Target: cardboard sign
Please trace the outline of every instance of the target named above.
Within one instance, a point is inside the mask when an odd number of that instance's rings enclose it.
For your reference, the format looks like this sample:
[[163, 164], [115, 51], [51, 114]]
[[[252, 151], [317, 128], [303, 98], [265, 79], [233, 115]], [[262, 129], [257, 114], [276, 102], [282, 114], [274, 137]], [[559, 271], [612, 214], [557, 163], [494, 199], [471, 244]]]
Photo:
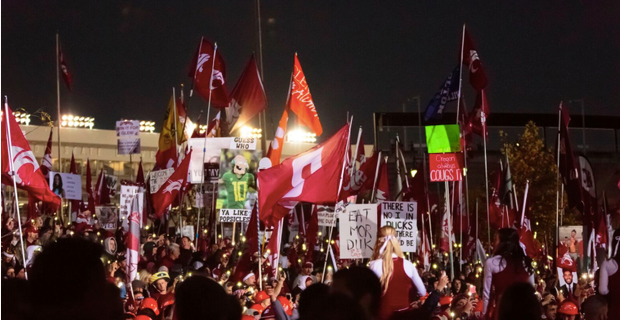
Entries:
[[344, 211], [338, 215], [340, 222], [340, 259], [356, 259], [371, 258], [374, 246], [377, 240], [378, 221], [377, 220], [377, 204], [351, 204], [346, 207]]
[[248, 143], [244, 144], [240, 144], [238, 149], [234, 139], [239, 139], [241, 138], [227, 137], [221, 138], [205, 138], [193, 138], [188, 140], [188, 145], [192, 150], [192, 155], [189, 168], [190, 183], [195, 184], [202, 183], [203, 174], [205, 169], [204, 163], [220, 163], [221, 149], [229, 149], [252, 150], [256, 150], [256, 138], [253, 144]]
[[103, 229], [110, 230], [116, 230], [119, 217], [118, 216], [118, 208], [115, 206], [96, 206], [95, 210], [98, 221]]
[[141, 187], [135, 186], [127, 186], [121, 185], [120, 201], [119, 206], [119, 214], [121, 219], [122, 225], [127, 232], [129, 227], [127, 218], [131, 212], [132, 208], [132, 204], [133, 200], [137, 197], [138, 201], [138, 210], [140, 218], [140, 228], [142, 228], [142, 216], [144, 200], [144, 194]]
[[256, 146], [257, 140], [256, 138], [245, 138], [233, 137], [235, 138], [231, 138], [231, 141], [228, 149], [251, 150], [256, 150]]
[[138, 120], [128, 120], [126, 121], [117, 121], [116, 124], [117, 146], [117, 150], [118, 154], [140, 154], [140, 143], [139, 130], [140, 126]]
[[425, 126], [426, 140], [428, 149], [428, 153], [436, 153], [459, 152], [461, 151], [460, 138], [460, 126], [457, 124], [453, 124], [449, 125]]
[[82, 200], [82, 183], [81, 176], [78, 174], [63, 173], [53, 172], [49, 172], [49, 184], [50, 188], [55, 194], [64, 199], [77, 200]]
[[169, 168], [167, 169], [159, 170], [155, 171], [151, 171], [149, 175], [150, 179], [150, 193], [153, 194], [157, 192], [163, 183], [173, 174], [174, 170], [174, 168]]
[[335, 227], [336, 225], [336, 221], [337, 217], [335, 212], [335, 208], [332, 206], [324, 206], [320, 205], [317, 207], [318, 221], [318, 225], [320, 226]]
[[381, 227], [388, 225], [394, 227], [397, 232], [397, 236], [399, 240], [402, 251], [407, 252], [416, 252], [417, 228], [417, 202], [407, 202], [385, 201], [381, 203]]
[[242, 209], [221, 209], [219, 212], [219, 222], [239, 222], [248, 223], [250, 220], [252, 210]]
[[445, 154], [429, 154], [430, 179], [432, 182], [439, 181], [462, 181], [464, 162], [463, 153], [447, 153]]

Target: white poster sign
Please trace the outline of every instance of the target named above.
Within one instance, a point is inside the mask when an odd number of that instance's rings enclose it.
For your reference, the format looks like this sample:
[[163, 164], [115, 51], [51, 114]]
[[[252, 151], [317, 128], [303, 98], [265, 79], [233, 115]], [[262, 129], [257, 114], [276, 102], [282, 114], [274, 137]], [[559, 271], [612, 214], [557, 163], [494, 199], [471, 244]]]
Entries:
[[[207, 176], [219, 179], [219, 167], [221, 155], [221, 149], [231, 149], [256, 150], [256, 138], [253, 143], [241, 143], [238, 147], [234, 139], [241, 139], [240, 142], [245, 139], [230, 137], [225, 137], [221, 138], [206, 138], [206, 146], [205, 143], [205, 138], [193, 138], [188, 140], [188, 145], [192, 150], [189, 168], [189, 173], [190, 183], [195, 184], [202, 183], [203, 174], [205, 169], [214, 171]], [[211, 166], [205, 166], [205, 164], [214, 164]], [[206, 183], [210, 181], [205, 181]]]
[[103, 229], [110, 230], [116, 230], [118, 221], [118, 208], [115, 206], [96, 206], [95, 209], [96, 214], [96, 218]]
[[247, 223], [250, 221], [251, 215], [252, 210], [240, 209], [220, 209], [219, 214], [219, 222], [242, 222]]
[[324, 206], [320, 205], [317, 207], [318, 221], [318, 225], [321, 226], [328, 226], [335, 227], [336, 225], [336, 221], [337, 217], [336, 215], [334, 206]]
[[128, 231], [128, 223], [127, 219], [132, 209], [132, 203], [134, 198], [138, 197], [138, 209], [140, 217], [140, 228], [142, 228], [142, 217], [144, 198], [144, 194], [141, 187], [135, 186], [125, 186], [121, 185], [120, 201], [119, 206], [119, 213], [123, 227]]
[[381, 203], [381, 221], [380, 226], [382, 227], [387, 225], [395, 228], [397, 232], [397, 236], [400, 242], [400, 245], [403, 252], [416, 252], [417, 228], [417, 202], [407, 202], [385, 201]]
[[166, 169], [154, 171], [151, 171], [149, 175], [150, 179], [150, 193], [153, 194], [157, 192], [161, 186], [174, 172], [174, 168], [170, 168]]
[[118, 154], [139, 154], [140, 152], [139, 121], [137, 120], [128, 120], [124, 121], [116, 121], [117, 148]]
[[64, 199], [75, 200], [82, 200], [82, 183], [81, 176], [78, 174], [63, 173], [53, 172], [49, 172], [49, 184], [50, 188], [55, 194]]
[[256, 146], [257, 140], [256, 138], [246, 138], [232, 137], [228, 149], [250, 150], [256, 150]]
[[377, 204], [349, 204], [343, 212], [338, 215], [340, 222], [340, 259], [354, 259], [371, 258], [373, 249], [376, 242], [378, 227]]

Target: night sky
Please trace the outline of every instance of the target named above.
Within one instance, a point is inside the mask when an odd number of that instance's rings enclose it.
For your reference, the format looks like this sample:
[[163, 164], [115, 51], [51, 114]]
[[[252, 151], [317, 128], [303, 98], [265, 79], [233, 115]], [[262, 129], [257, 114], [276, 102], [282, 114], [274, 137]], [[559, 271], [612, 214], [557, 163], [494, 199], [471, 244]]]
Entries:
[[[345, 122], [347, 110], [355, 116], [355, 125], [364, 125], [366, 142], [372, 142], [372, 111], [402, 111], [402, 102], [418, 95], [424, 107], [458, 61], [462, 24], [466, 23], [489, 78], [487, 90], [491, 112], [524, 112], [553, 113], [561, 99], [585, 99], [586, 114], [620, 115], [620, 2], [616, 0], [586, 1], [387, 1], [284, 1], [262, 0], [264, 80], [269, 102], [268, 122], [276, 127], [285, 103], [293, 61], [293, 53], [298, 53], [326, 135], [334, 133]], [[255, 1], [5, 1], [1, 5], [2, 48], [1, 91], [14, 109], [22, 107], [31, 112], [40, 109], [56, 114], [55, 34], [58, 30], [68, 66], [75, 80], [71, 94], [61, 82], [62, 112], [96, 117], [96, 128], [113, 128], [116, 120], [127, 118], [156, 121], [159, 128], [173, 87], [185, 83], [189, 88], [188, 66], [202, 36], [217, 43], [227, 65], [227, 87], [232, 90], [251, 53], [258, 50]], [[190, 116], [206, 108], [206, 101], [194, 95], [190, 108]], [[465, 79], [467, 105], [473, 105], [474, 97]], [[415, 111], [416, 105], [408, 105], [408, 110]], [[274, 134], [270, 128], [268, 138]]]

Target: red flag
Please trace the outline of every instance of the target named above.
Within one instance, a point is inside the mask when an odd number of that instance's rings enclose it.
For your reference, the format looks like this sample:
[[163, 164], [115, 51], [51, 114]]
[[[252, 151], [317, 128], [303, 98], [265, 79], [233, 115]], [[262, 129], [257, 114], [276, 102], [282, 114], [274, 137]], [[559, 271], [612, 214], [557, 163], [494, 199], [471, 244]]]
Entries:
[[243, 278], [245, 276], [251, 272], [251, 264], [252, 256], [259, 251], [258, 238], [258, 220], [257, 205], [255, 202], [252, 212], [251, 218], [248, 224], [245, 235], [245, 242], [246, 246], [240, 259], [239, 259], [235, 268], [235, 272], [231, 278], [234, 283], [240, 282]]
[[[14, 178], [18, 188], [25, 190], [34, 198], [50, 205], [50, 210], [55, 211], [61, 203], [61, 199], [50, 189], [47, 181], [42, 173], [34, 155], [31, 150], [29, 145], [14, 117], [10, 108], [5, 104], [4, 114], [1, 123], [1, 153], [2, 183], [7, 184], [12, 184]], [[13, 162], [14, 175], [10, 176], [10, 162]], [[9, 144], [11, 153], [12, 159], [9, 156]], [[9, 141], [9, 132], [11, 140]]]
[[597, 248], [600, 248], [607, 249], [609, 229], [610, 231], [610, 229], [607, 224], [607, 215], [608, 214], [604, 213], [598, 215], [598, 221], [596, 229], [596, 238], [595, 240]]
[[61, 47], [59, 45], [59, 63], [63, 79], [69, 91], [71, 90], [71, 87], [73, 80], [71, 73], [68, 70]]
[[317, 205], [313, 205], [313, 210], [309, 221], [309, 225], [307, 231], [307, 246], [306, 261], [313, 261], [314, 249], [317, 241], [318, 229], [318, 210]]
[[455, 231], [461, 233], [466, 233], [469, 229], [469, 222], [467, 218], [466, 205], [465, 201], [466, 201], [464, 192], [463, 187], [463, 180], [455, 182], [456, 187], [453, 191], [453, 203], [452, 207], [454, 227]]
[[269, 276], [269, 278], [273, 277], [277, 277], [279, 261], [280, 249], [280, 245], [282, 233], [282, 226], [284, 218], [274, 224], [274, 227], [272, 232], [271, 237], [267, 246], [267, 262], [269, 267], [266, 272]]
[[145, 184], [145, 180], [142, 163], [142, 158], [139, 163], [139, 165], [136, 177], [136, 183], [141, 186], [144, 186]]
[[231, 104], [228, 110], [229, 122], [232, 127], [230, 133], [241, 127], [251, 119], [262, 111], [266, 109], [267, 104], [267, 100], [262, 80], [253, 55], [252, 55], [241, 76], [231, 93]]
[[[485, 92], [483, 89], [477, 95], [473, 110], [469, 115], [466, 120], [466, 125], [465, 129], [466, 133], [474, 133], [482, 137], [486, 129], [484, 126], [486, 126], [486, 119], [489, 115], [489, 107]], [[483, 115], [485, 120], [483, 122]], [[488, 131], [487, 133], [487, 140], [488, 138]]]
[[388, 176], [387, 166], [387, 162], [381, 161], [380, 165], [379, 174], [378, 180], [374, 197], [377, 202], [386, 201], [390, 199], [389, 187]]
[[281, 118], [277, 129], [274, 137], [271, 143], [266, 157], [268, 157], [271, 161], [272, 166], [280, 164], [280, 160], [284, 141], [284, 136], [287, 128], [288, 116], [288, 109], [285, 108]]
[[96, 183], [95, 200], [95, 204], [98, 205], [108, 204], [111, 202], [110, 197], [110, 191], [107, 184], [107, 180], [106, 179], [104, 170], [102, 169]]
[[86, 170], [86, 189], [88, 196], [88, 210], [92, 213], [90, 214], [95, 214], [95, 196], [93, 192], [92, 183], [92, 174], [91, 172], [89, 159], [87, 159]]
[[220, 112], [218, 112], [216, 116], [210, 122], [206, 131], [207, 137], [217, 137], [219, 136], [218, 132], [220, 128]]
[[132, 199], [132, 208], [128, 218], [129, 229], [126, 238], [126, 244], [127, 250], [126, 254], [127, 260], [126, 281], [129, 283], [136, 279], [138, 266], [140, 246], [140, 223], [139, 200], [137, 196]]
[[259, 189], [260, 220], [264, 222], [277, 222], [283, 217], [276, 208], [290, 202], [304, 201], [319, 204], [335, 203], [338, 197], [338, 192], [343, 163], [350, 132], [350, 126], [348, 123], [334, 135], [325, 142], [303, 153], [285, 160], [279, 165], [264, 170], [258, 173]]
[[491, 226], [498, 229], [502, 227], [503, 215], [503, 207], [499, 198], [499, 191], [502, 184], [502, 179], [503, 175], [500, 164], [498, 164], [498, 168], [496, 172], [496, 184], [489, 201], [490, 210], [489, 213], [489, 222]]
[[52, 151], [52, 138], [53, 128], [50, 128], [50, 134], [48, 140], [43, 158], [41, 164], [41, 171], [44, 176], [47, 177], [49, 171], [52, 171], [52, 159], [51, 155]]
[[307, 82], [296, 53], [295, 55], [294, 66], [294, 70], [292, 75], [291, 84], [289, 92], [288, 107], [292, 112], [296, 114], [299, 120], [319, 137], [323, 131]]
[[446, 252], [450, 251], [450, 237], [453, 244], [455, 241], [454, 230], [449, 224], [449, 219], [448, 210], [446, 209], [449, 204], [448, 200], [446, 198], [446, 202], [444, 206], [444, 214], [442, 220], [442, 232], [440, 244], [440, 248]]
[[480, 61], [479, 56], [467, 31], [465, 30], [463, 49], [463, 65], [468, 66], [470, 72], [469, 77], [470, 83], [477, 91], [481, 91], [486, 87], [487, 83], [487, 78], [483, 67]]
[[31, 221], [34, 219], [38, 218], [40, 215], [39, 208], [38, 210], [38, 205], [39, 201], [30, 194], [28, 194], [28, 208], [27, 221]]
[[522, 247], [524, 247], [525, 252], [530, 258], [534, 258], [538, 257], [539, 253], [539, 249], [537, 244], [534, 238], [534, 234], [531, 227], [531, 213], [529, 203], [532, 202], [528, 200], [529, 193], [529, 187], [526, 187], [526, 192], [524, 195], [524, 199], [522, 207], [523, 211], [523, 222], [520, 228], [520, 243]]
[[[210, 42], [202, 38], [201, 42], [192, 62], [189, 74], [194, 80], [194, 85], [198, 94], [208, 101], [210, 100], [212, 105], [219, 108], [226, 108], [229, 104], [228, 92], [226, 86], [226, 70], [224, 61], [221, 54], [218, 50], [217, 45], [213, 46]], [[215, 56], [215, 62], [211, 57]]]
[[[579, 177], [579, 165], [575, 159], [570, 139], [569, 127], [570, 117], [568, 109], [562, 102], [559, 107], [561, 114], [561, 122], [559, 130], [560, 141], [559, 146], [560, 150], [559, 155], [559, 172], [562, 177], [568, 197], [568, 202], [570, 209], [575, 208], [582, 212], [584, 211], [584, 198], [582, 193], [582, 189]], [[557, 144], [554, 154], [557, 156]]]
[[375, 177], [377, 172], [377, 167], [379, 163], [380, 152], [374, 152], [372, 156], [366, 157], [361, 161], [359, 169], [356, 173], [357, 180], [359, 181], [360, 186], [360, 192], [367, 190], [372, 191], [375, 181]]
[[166, 208], [169, 205], [174, 201], [181, 188], [183, 188], [186, 183], [191, 155], [191, 151], [183, 160], [170, 177], [166, 180], [155, 194], [152, 194], [153, 204], [155, 216], [159, 216]]

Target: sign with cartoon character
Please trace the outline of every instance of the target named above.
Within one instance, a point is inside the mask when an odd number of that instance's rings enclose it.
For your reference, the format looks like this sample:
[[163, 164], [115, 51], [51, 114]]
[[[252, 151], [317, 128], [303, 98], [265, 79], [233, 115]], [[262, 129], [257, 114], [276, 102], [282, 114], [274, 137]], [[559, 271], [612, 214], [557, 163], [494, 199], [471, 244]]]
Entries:
[[222, 208], [225, 209], [251, 210], [250, 198], [251, 199], [250, 193], [256, 193], [256, 174], [259, 161], [261, 157], [259, 152], [242, 150], [228, 149], [222, 149], [220, 165], [219, 196], [224, 202]]

